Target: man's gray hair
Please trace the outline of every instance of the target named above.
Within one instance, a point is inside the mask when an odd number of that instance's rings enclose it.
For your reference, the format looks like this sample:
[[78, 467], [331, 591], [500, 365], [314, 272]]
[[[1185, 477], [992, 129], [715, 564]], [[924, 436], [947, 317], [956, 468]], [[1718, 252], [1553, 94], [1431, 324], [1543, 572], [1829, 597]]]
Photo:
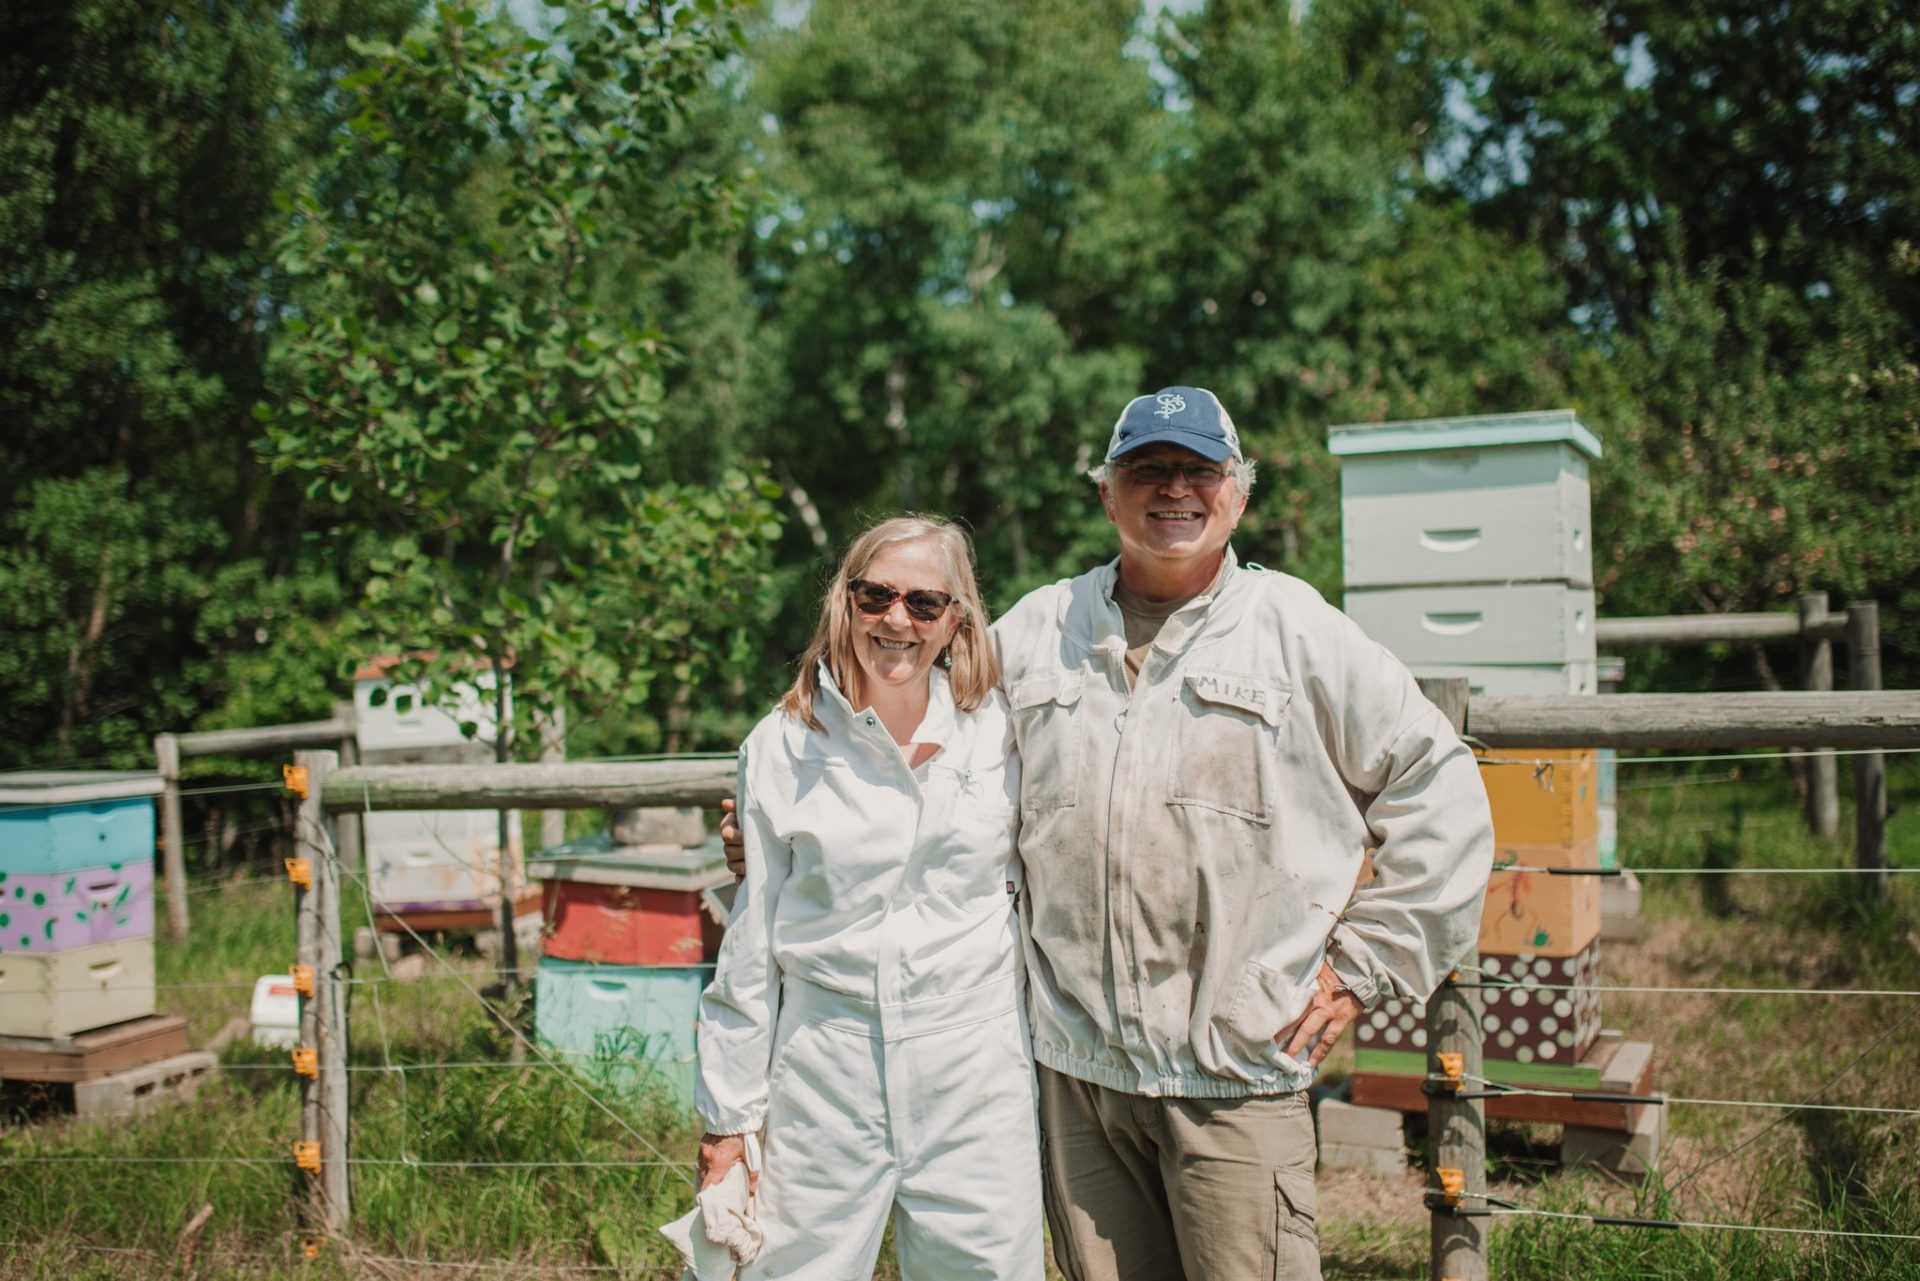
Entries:
[[[1249, 458], [1230, 460], [1230, 472], [1242, 497], [1250, 495], [1257, 477], [1257, 466], [1254, 460]], [[1115, 478], [1115, 464], [1110, 461], [1104, 461], [1086, 471], [1088, 477], [1098, 486], [1110, 486]]]

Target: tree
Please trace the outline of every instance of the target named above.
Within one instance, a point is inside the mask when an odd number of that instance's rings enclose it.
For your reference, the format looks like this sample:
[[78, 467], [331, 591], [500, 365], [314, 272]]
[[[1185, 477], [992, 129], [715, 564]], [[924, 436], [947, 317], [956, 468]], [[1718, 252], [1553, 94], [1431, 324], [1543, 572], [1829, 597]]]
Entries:
[[736, 469], [703, 486], [663, 477], [641, 487], [656, 428], [698, 431], [661, 398], [664, 335], [602, 291], [619, 253], [676, 247], [688, 225], [717, 217], [717, 174], [655, 184], [650, 155], [732, 42], [727, 24], [684, 10], [669, 24], [608, 4], [574, 8], [550, 44], [472, 8], [446, 4], [401, 43], [365, 45], [368, 67], [342, 82], [353, 103], [335, 150], [291, 208], [280, 261], [296, 283], [262, 416], [277, 468], [307, 476], [309, 495], [336, 504], [340, 520], [385, 532], [355, 618], [363, 649], [409, 656], [397, 675], [451, 700], [455, 673], [479, 659], [513, 664], [512, 710], [501, 687], [501, 759], [513, 751], [513, 719], [569, 706], [575, 719], [635, 712], [664, 684], [694, 690], [735, 663], [737, 631], [751, 620], [763, 546], [775, 530], [765, 487]]
[[1355, 0], [1328, 0], [1302, 13], [1285, 0], [1219, 3], [1167, 25], [1160, 38], [1183, 108], [1180, 141], [1163, 181], [1179, 195], [1178, 218], [1207, 234], [1181, 234], [1168, 265], [1172, 294], [1155, 339], [1149, 382], [1197, 381], [1218, 390], [1266, 471], [1261, 495], [1243, 521], [1240, 546], [1332, 591], [1340, 576], [1337, 474], [1324, 444], [1330, 423], [1532, 409], [1561, 402], [1566, 394], [1556, 358], [1564, 305], [1541, 257], [1471, 223], [1454, 202], [1430, 198], [1420, 157], [1443, 94], [1422, 58], [1429, 32], [1415, 14]]
[[[1101, 517], [1084, 473], [1138, 379], [1134, 291], [1152, 280], [1134, 269], [1163, 231], [1144, 210], [1158, 208], [1152, 92], [1146, 63], [1123, 52], [1134, 33], [1135, 6], [1113, 0], [955, 5], [916, 0], [900, 4], [817, 3], [800, 29], [761, 40], [750, 101], [767, 120], [760, 143], [775, 207], [759, 226], [747, 270], [762, 302], [756, 345], [763, 354], [766, 453], [813, 505], [812, 537], [787, 554], [812, 564], [867, 517], [889, 508], [926, 508], [971, 524], [989, 597], [1002, 607], [1033, 584], [1085, 566]], [[785, 644], [797, 649], [815, 598], [796, 591]]]
[[[304, 544], [298, 495], [268, 479], [255, 454], [249, 407], [259, 394], [271, 295], [272, 192], [326, 124], [325, 86], [352, 60], [344, 35], [384, 30], [412, 0], [359, 0], [321, 5], [78, 3], [11, 6], [0, 20], [0, 321], [10, 338], [0, 353], [0, 404], [8, 465], [0, 480], [0, 507], [8, 511], [7, 573], [15, 624], [0, 632], [0, 667], [12, 674], [0, 760], [43, 763], [75, 757], [148, 765], [147, 736], [249, 706], [273, 721], [325, 712], [326, 689], [283, 621], [289, 602], [320, 603], [340, 549]], [[250, 673], [275, 673], [248, 688]]]

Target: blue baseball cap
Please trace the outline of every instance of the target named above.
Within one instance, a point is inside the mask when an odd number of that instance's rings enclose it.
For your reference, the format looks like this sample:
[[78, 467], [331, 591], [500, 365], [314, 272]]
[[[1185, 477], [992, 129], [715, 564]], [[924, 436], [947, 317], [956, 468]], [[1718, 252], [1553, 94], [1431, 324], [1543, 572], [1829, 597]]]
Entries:
[[1105, 458], [1110, 462], [1138, 448], [1154, 443], [1167, 442], [1185, 447], [1213, 462], [1242, 458], [1239, 436], [1230, 417], [1213, 392], [1200, 388], [1173, 385], [1150, 395], [1138, 396], [1126, 405], [1115, 425]]

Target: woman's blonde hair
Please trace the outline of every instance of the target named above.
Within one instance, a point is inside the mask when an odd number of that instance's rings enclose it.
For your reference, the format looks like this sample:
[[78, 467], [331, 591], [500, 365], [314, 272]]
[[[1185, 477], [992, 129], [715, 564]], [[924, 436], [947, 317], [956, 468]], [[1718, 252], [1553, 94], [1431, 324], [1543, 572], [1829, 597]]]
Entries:
[[902, 544], [931, 544], [941, 560], [958, 623], [945, 654], [953, 699], [960, 710], [977, 709], [998, 682], [998, 671], [987, 629], [988, 622], [977, 585], [970, 539], [956, 525], [937, 517], [909, 514], [884, 520], [862, 533], [848, 548], [826, 589], [814, 634], [799, 660], [795, 681], [780, 700], [780, 707], [812, 728], [823, 729], [813, 706], [820, 690], [819, 666], [823, 658], [838, 688], [851, 695], [859, 669], [854, 649], [853, 607], [849, 582], [864, 575], [882, 550]]

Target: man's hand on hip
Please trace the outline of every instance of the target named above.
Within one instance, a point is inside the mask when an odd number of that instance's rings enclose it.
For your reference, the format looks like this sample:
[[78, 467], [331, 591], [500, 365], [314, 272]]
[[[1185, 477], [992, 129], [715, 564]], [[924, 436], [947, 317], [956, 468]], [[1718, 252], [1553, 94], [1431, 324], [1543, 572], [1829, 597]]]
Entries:
[[744, 839], [738, 823], [735, 800], [730, 798], [721, 801], [720, 806], [723, 816], [719, 830], [728, 867], [738, 882], [744, 879], [746, 867], [745, 860]]
[[1343, 986], [1339, 977], [1330, 964], [1324, 960], [1317, 975], [1317, 989], [1301, 1016], [1273, 1037], [1290, 1057], [1299, 1058], [1309, 1045], [1313, 1046], [1308, 1066], [1318, 1067], [1347, 1028], [1364, 1011], [1361, 1002]]

